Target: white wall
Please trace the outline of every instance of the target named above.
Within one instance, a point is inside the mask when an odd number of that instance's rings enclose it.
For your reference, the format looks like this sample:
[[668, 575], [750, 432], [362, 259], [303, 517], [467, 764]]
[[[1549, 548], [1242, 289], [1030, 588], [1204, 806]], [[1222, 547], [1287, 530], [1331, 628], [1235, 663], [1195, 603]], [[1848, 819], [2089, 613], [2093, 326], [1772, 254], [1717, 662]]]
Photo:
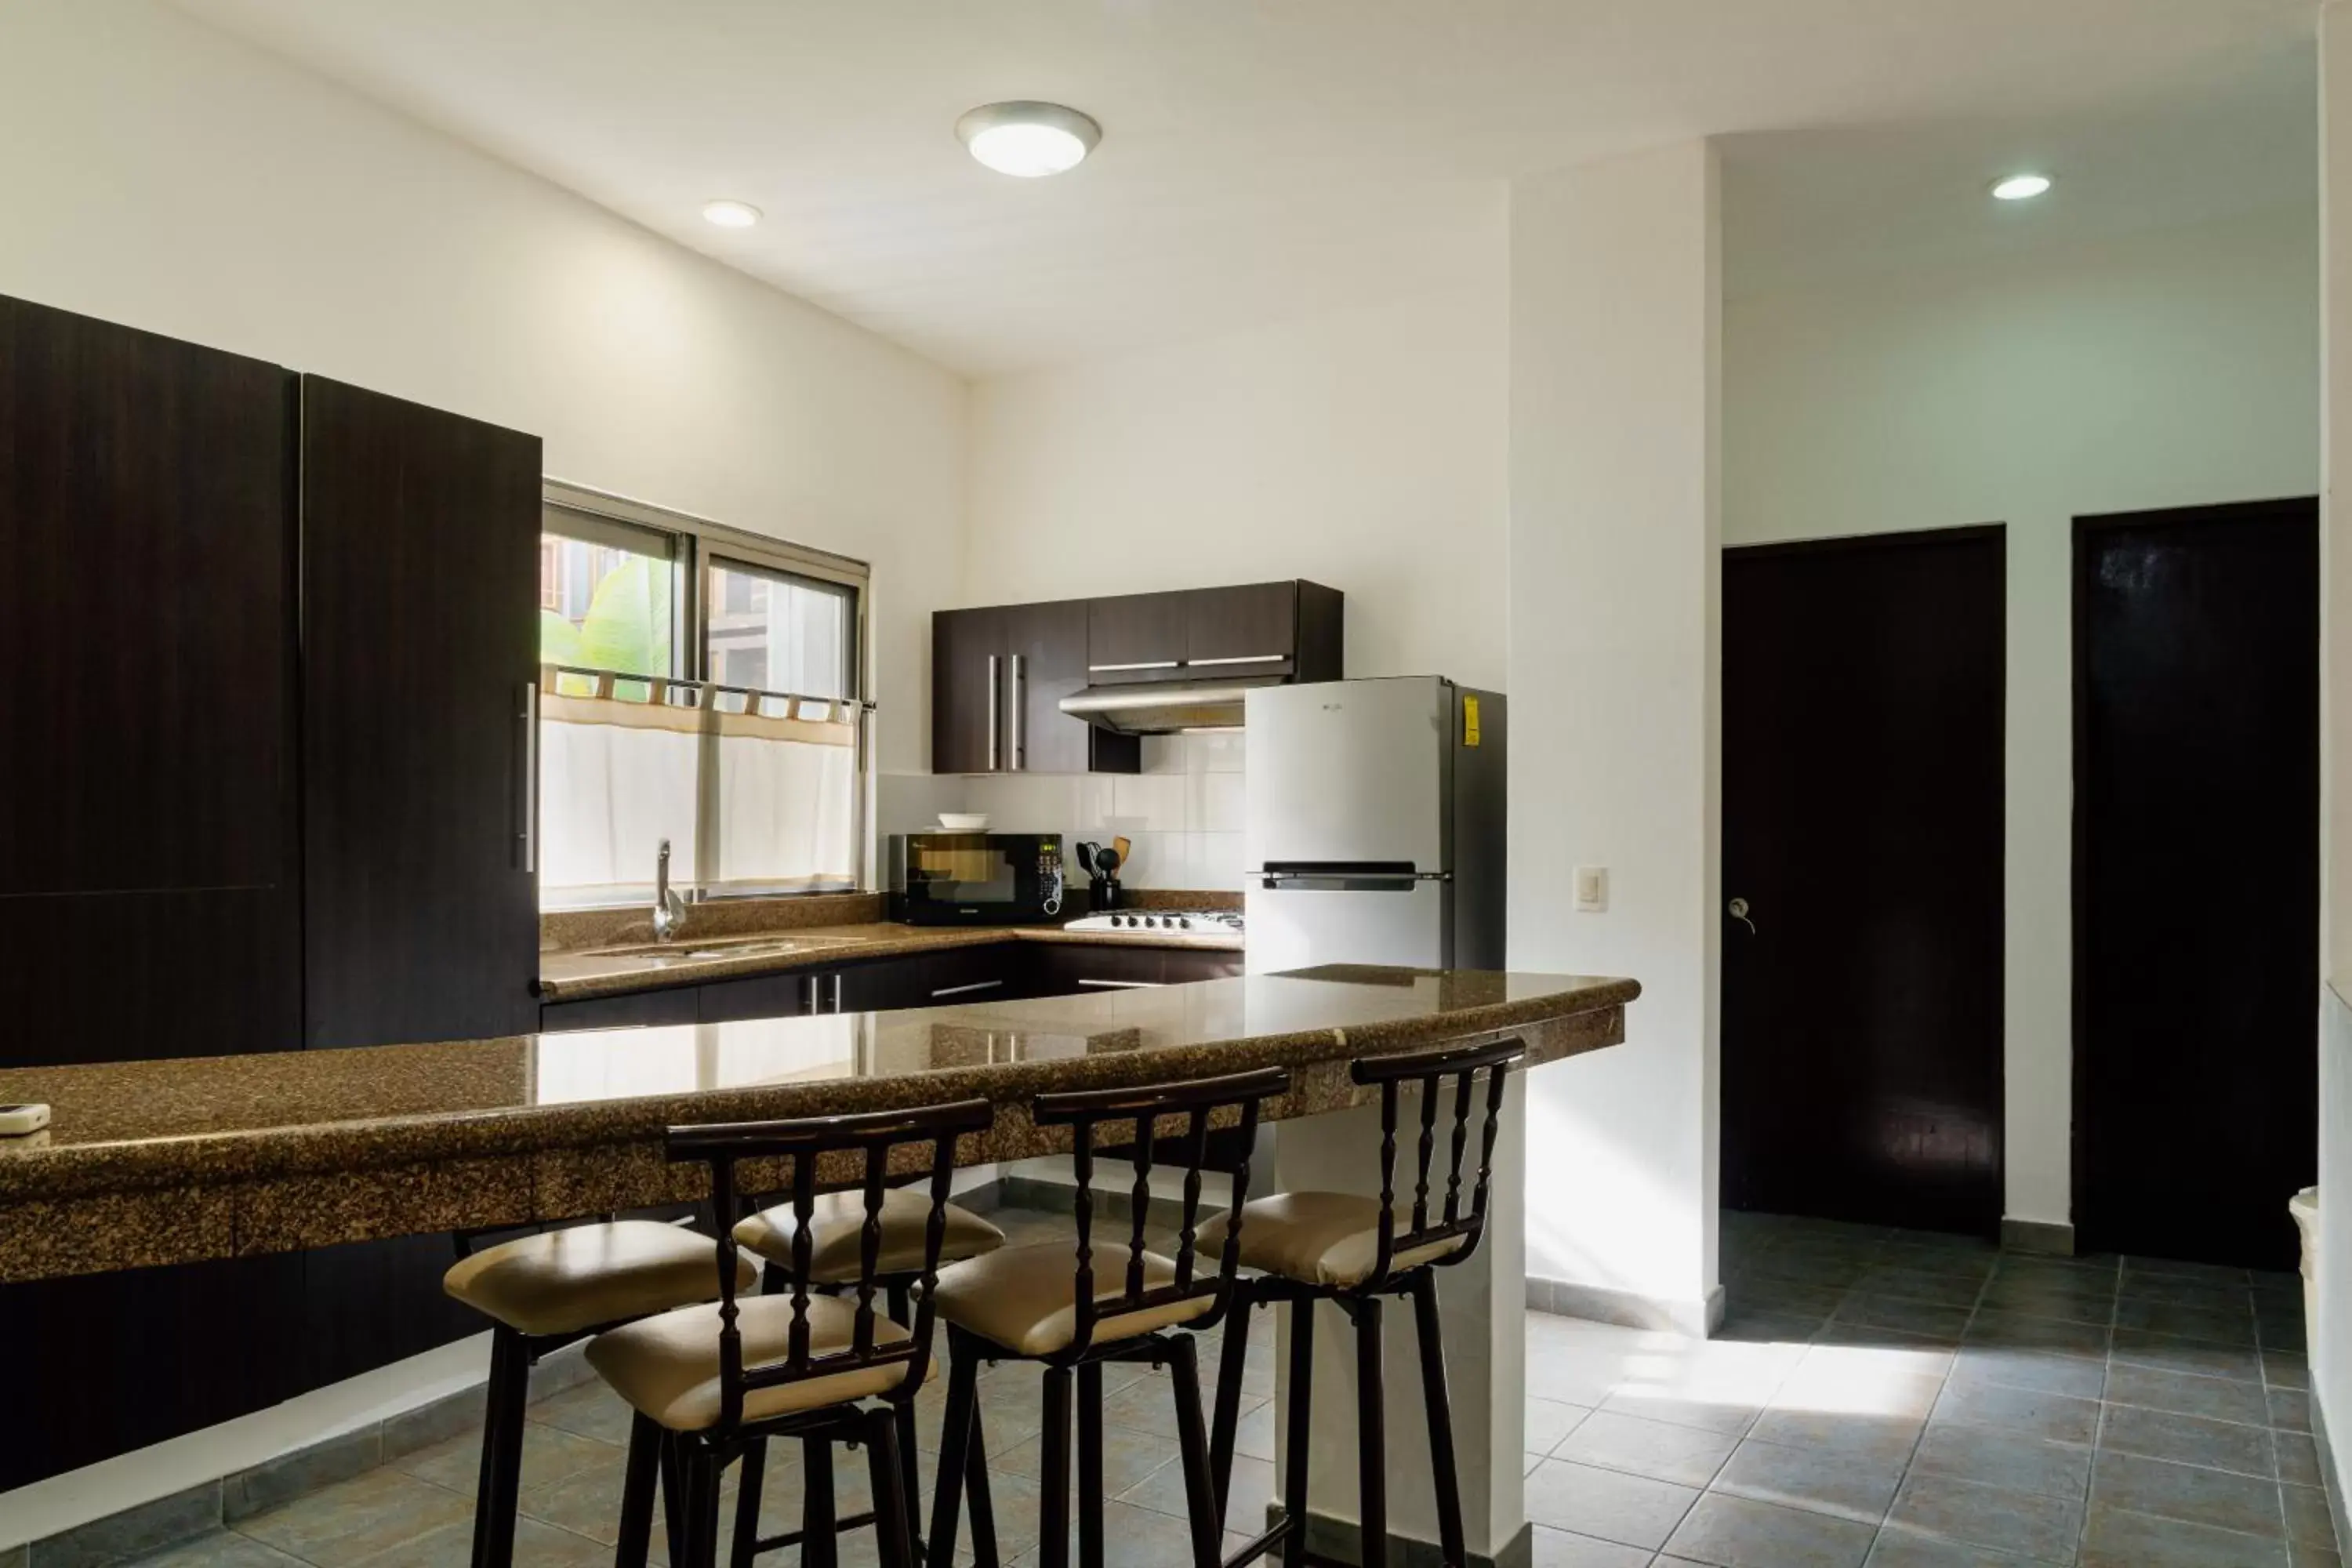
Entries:
[[927, 756], [928, 612], [952, 600], [961, 571], [964, 395], [961, 381], [914, 355], [150, 0], [17, 0], [0, 17], [0, 291], [285, 363], [542, 435], [549, 473], [873, 562], [882, 764], [917, 769]]
[[2352, 5], [2336, 0], [2324, 7], [2320, 23], [2323, 287], [2323, 946], [2327, 984], [2319, 1001], [2319, 1177], [2321, 1199], [2316, 1321], [2306, 1325], [2315, 1405], [2332, 1441], [2339, 1500], [2352, 1491], [2352, 1013], [2344, 997], [2352, 988], [2352, 517], [2336, 481], [2352, 473]]
[[[1717, 705], [1719, 275], [1716, 157], [1711, 145], [1693, 143], [1514, 183], [1511, 210], [1509, 690], [1511, 699], [1509, 963], [1513, 968], [1638, 976], [1644, 994], [1628, 1011], [1626, 1044], [1528, 1076], [1528, 1273], [1582, 1289], [1559, 1304], [1609, 1311], [1612, 1293], [1672, 1305], [1674, 1321], [1696, 1328], [1713, 1289], [1717, 1189]], [[1577, 914], [1561, 895], [1580, 864], [1610, 868], [1610, 908]]]
[[1475, 684], [1500, 684], [1505, 670], [1506, 346], [1500, 212], [1490, 233], [1470, 237], [1460, 287], [1383, 307], [1341, 312], [1166, 350], [981, 383], [973, 389], [965, 601], [977, 605], [1303, 576], [1344, 591], [1349, 675], [1443, 674]]
[[1725, 543], [1731, 544], [1996, 522], [2007, 523], [2006, 1209], [2012, 1218], [2064, 1223], [2070, 1216], [2071, 520], [2077, 515], [2315, 492], [2318, 485], [2318, 243], [2312, 212], [2301, 209], [1870, 282], [1730, 300], [1725, 307]]

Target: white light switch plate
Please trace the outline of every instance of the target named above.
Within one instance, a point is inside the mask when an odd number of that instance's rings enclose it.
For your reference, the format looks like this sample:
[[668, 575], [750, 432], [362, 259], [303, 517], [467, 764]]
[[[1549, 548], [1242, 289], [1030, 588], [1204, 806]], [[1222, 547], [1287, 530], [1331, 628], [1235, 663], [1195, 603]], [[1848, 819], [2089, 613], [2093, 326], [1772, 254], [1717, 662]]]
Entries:
[[1608, 908], [1608, 871], [1606, 868], [1580, 866], [1574, 868], [1574, 909], [1580, 912], [1603, 912]]

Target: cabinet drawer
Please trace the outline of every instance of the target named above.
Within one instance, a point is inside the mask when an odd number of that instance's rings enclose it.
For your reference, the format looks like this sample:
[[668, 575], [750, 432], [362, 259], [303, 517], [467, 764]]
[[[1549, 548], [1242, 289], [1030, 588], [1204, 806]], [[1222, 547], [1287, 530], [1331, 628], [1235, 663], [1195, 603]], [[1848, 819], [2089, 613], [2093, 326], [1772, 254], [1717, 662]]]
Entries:
[[829, 1002], [830, 989], [825, 978], [812, 972], [799, 972], [707, 984], [699, 987], [698, 1020], [705, 1023], [730, 1022], [758, 1018], [792, 1017], [808, 1016], [812, 983]]
[[696, 987], [688, 986], [544, 1005], [540, 1011], [542, 1032], [685, 1024], [698, 1022], [698, 994]]
[[1239, 976], [1244, 973], [1244, 955], [1238, 952], [1169, 949], [1162, 952], [1162, 977], [1165, 983], [1172, 984]]

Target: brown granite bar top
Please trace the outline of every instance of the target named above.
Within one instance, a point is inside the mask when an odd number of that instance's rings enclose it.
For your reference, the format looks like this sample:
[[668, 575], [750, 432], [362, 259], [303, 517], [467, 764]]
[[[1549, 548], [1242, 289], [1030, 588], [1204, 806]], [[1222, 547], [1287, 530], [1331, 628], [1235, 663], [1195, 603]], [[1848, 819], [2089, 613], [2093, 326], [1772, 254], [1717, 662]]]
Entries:
[[1183, 1079], [1282, 1064], [1295, 1069], [1294, 1091], [1267, 1108], [1275, 1120], [1338, 1110], [1359, 1098], [1346, 1064], [1364, 1055], [1517, 1034], [1528, 1040], [1530, 1066], [1620, 1042], [1634, 981], [1574, 976], [1348, 966], [1095, 994], [904, 1011], [528, 1036], [491, 1040], [0, 1070], [0, 1100], [50, 1103], [53, 1125], [32, 1138], [0, 1142], [0, 1282], [247, 1255], [400, 1235], [530, 1223], [682, 1200], [696, 1195], [699, 1169], [664, 1162], [661, 1130], [675, 1123], [831, 1114], [984, 1097], [997, 1103], [995, 1125], [957, 1151], [967, 1165], [1059, 1152], [1067, 1130], [1034, 1127], [1025, 1103], [1040, 1091]]
[[537, 993], [543, 1002], [562, 1002], [687, 984], [826, 967], [846, 962], [902, 956], [1012, 941], [1241, 952], [1243, 939], [1222, 933], [1156, 932], [1147, 939], [1108, 932], [1070, 931], [1059, 926], [937, 927], [877, 921], [853, 925], [801, 927], [761, 934], [709, 939], [700, 946], [689, 933], [668, 944], [671, 952], [586, 951], [542, 952]]

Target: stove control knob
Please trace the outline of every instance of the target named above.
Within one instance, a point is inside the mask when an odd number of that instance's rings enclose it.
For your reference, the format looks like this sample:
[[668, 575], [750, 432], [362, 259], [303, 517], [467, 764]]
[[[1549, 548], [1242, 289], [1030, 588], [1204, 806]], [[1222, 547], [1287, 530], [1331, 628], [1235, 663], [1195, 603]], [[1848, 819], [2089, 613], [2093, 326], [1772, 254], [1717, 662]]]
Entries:
[[1189, 918], [1179, 918], [1175, 922], [1180, 928], [1190, 929], [1192, 922]]

